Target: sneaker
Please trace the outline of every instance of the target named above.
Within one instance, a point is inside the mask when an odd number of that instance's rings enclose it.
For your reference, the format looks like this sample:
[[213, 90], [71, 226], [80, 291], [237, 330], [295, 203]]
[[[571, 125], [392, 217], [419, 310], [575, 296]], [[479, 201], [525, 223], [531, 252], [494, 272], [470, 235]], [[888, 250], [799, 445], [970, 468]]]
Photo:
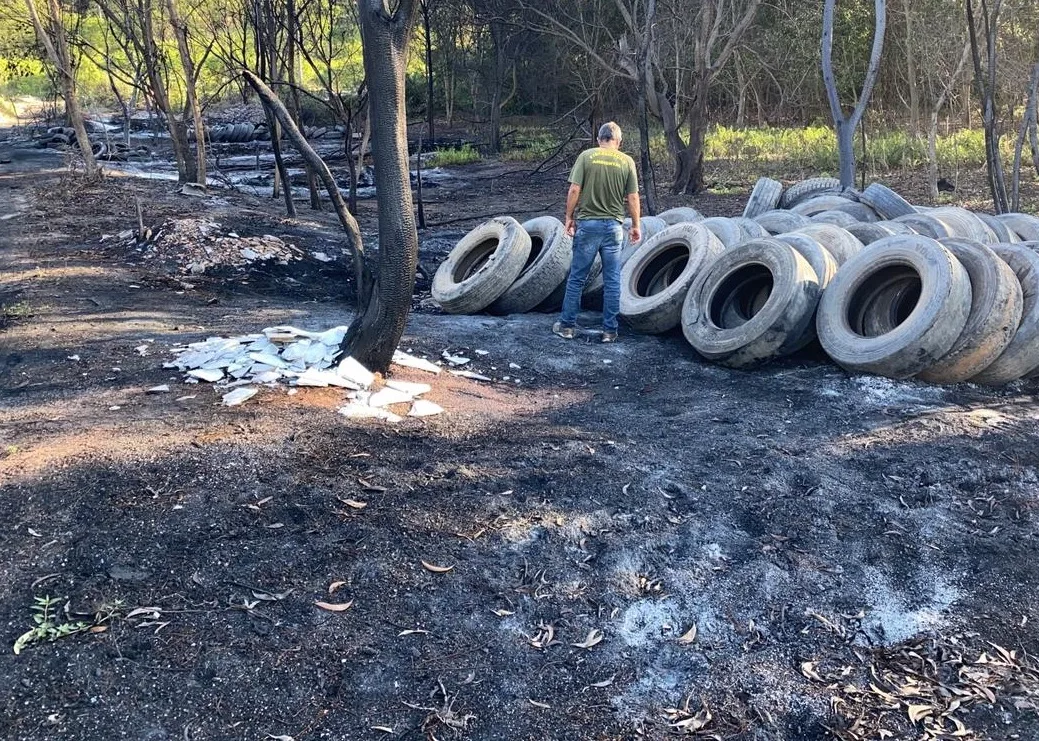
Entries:
[[575, 336], [575, 328], [571, 327], [565, 327], [559, 322], [555, 322], [552, 328], [553, 333], [564, 339], [573, 339]]
[[617, 341], [618, 337], [618, 333], [615, 331], [608, 331], [604, 330], [601, 336], [601, 343], [613, 343]]

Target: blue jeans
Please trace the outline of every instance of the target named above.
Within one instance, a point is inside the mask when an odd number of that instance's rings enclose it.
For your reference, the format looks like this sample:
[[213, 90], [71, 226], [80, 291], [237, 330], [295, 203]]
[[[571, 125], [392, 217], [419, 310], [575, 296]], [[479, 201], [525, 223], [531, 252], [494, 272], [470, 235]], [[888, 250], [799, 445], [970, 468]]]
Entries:
[[575, 327], [581, 304], [581, 298], [590, 269], [597, 255], [601, 255], [603, 275], [603, 331], [617, 332], [618, 326], [618, 317], [620, 306], [620, 254], [623, 235], [621, 224], [613, 219], [588, 219], [578, 221], [573, 243], [573, 258], [567, 283], [560, 323], [562, 327]]

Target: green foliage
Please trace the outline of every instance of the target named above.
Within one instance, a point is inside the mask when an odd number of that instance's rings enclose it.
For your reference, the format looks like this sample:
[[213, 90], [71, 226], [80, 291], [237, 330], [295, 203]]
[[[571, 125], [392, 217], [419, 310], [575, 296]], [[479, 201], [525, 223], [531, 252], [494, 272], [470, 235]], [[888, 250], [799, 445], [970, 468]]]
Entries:
[[548, 129], [532, 127], [517, 129], [514, 134], [505, 142], [505, 146], [501, 155], [501, 159], [508, 161], [537, 162], [543, 161], [557, 150], [562, 142], [554, 132]]
[[469, 144], [465, 144], [461, 148], [437, 150], [431, 154], [429, 164], [434, 167], [449, 166], [458, 166], [468, 164], [482, 160], [480, 153]]
[[29, 303], [24, 301], [20, 301], [12, 304], [0, 304], [0, 318], [7, 319], [17, 319], [30, 318], [34, 315], [34, 311]]
[[14, 644], [13, 651], [17, 655], [26, 647], [35, 643], [52, 642], [64, 637], [87, 630], [93, 626], [81, 621], [58, 622], [57, 609], [61, 603], [61, 598], [52, 598], [48, 596], [35, 598], [32, 608], [34, 627], [17, 638]]
[[[816, 125], [800, 128], [786, 128], [774, 127], [737, 129], [719, 125], [712, 128], [706, 139], [705, 156], [708, 160], [727, 160], [735, 164], [758, 165], [765, 163], [781, 163], [786, 166], [817, 172], [833, 172], [839, 168], [835, 134], [829, 126]], [[882, 172], [920, 167], [927, 162], [927, 145], [925, 137], [915, 137], [902, 130], [867, 133], [865, 158], [861, 150], [861, 139], [856, 137], [856, 157], [871, 170]], [[983, 131], [978, 130], [961, 130], [937, 138], [937, 150], [939, 166], [946, 169], [981, 166], [985, 163]], [[1005, 153], [1009, 155], [1011, 144], [1010, 137], [1003, 139]]]

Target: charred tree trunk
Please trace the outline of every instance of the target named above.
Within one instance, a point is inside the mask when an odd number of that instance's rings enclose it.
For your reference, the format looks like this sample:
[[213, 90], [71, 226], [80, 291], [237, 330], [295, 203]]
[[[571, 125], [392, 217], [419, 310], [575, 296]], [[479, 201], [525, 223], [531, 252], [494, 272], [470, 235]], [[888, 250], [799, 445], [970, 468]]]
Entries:
[[434, 107], [434, 75], [432, 59], [432, 49], [430, 19], [430, 5], [433, 0], [421, 0], [421, 8], [423, 20], [423, 26], [425, 41], [425, 56], [427, 91], [427, 121], [431, 148], [435, 148]]
[[1037, 124], [1037, 94], [1039, 94], [1039, 62], [1036, 62], [1031, 69], [1026, 106], [1016, 141], [1012, 177], [1011, 210], [1020, 211], [1020, 187], [1023, 152], [1025, 141], [1035, 129]]
[[392, 14], [384, 0], [359, 0], [358, 7], [362, 34], [364, 66], [368, 83], [379, 222], [379, 248], [376, 274], [363, 312], [352, 321], [341, 349], [373, 371], [386, 371], [405, 328], [410, 309], [417, 265], [418, 241], [412, 202], [406, 133], [405, 80], [408, 41], [416, 20], [417, 0], [400, 0]]
[[177, 42], [178, 50], [185, 79], [185, 120], [187, 112], [191, 113], [195, 135], [196, 152], [194, 172], [195, 183], [205, 188], [207, 180], [205, 132], [201, 109], [197, 96], [195, 80], [195, 70], [187, 37], [188, 31], [186, 23], [180, 18], [175, 6], [174, 0], [166, 0], [167, 9]]
[[689, 141], [679, 153], [672, 193], [694, 195], [705, 189], [704, 170], [704, 154], [705, 140], [709, 124], [708, 96], [710, 80], [701, 76], [694, 81], [692, 96], [687, 105], [687, 113], [689, 124]]
[[846, 116], [841, 107], [832, 62], [835, 0], [825, 0], [823, 19], [822, 48], [822, 73], [837, 137], [840, 163], [840, 181], [846, 187], [853, 187], [855, 183], [854, 134], [868, 104], [879, 72], [886, 28], [886, 0], [875, 0], [875, 30], [870, 60], [859, 98], [850, 115]]
[[916, 55], [913, 46], [915, 38], [912, 10], [912, 0], [902, 0], [902, 8], [905, 24], [905, 41], [906, 73], [908, 84], [911, 133], [916, 137], [920, 132], [920, 102], [919, 87], [917, 78]]
[[965, 7], [974, 72], [975, 88], [982, 106], [982, 122], [985, 135], [987, 171], [995, 212], [1004, 213], [1010, 210], [1000, 149], [1000, 135], [998, 127], [996, 95], [997, 43], [998, 20], [1002, 0], [996, 0], [990, 13], [987, 0], [981, 0], [981, 5], [987, 68], [983, 68], [974, 7], [975, 0], [967, 0]]
[[645, 211], [647, 215], [655, 215], [657, 211], [657, 199], [650, 146], [650, 137], [647, 100], [647, 89], [651, 75], [649, 67], [649, 53], [652, 29], [656, 8], [656, 0], [648, 0], [645, 21], [645, 31], [637, 59], [638, 79], [636, 95], [638, 99], [638, 121], [640, 137], [640, 155], [643, 185], [645, 194]]
[[44, 47], [51, 62], [55, 67], [59, 79], [67, 117], [74, 131], [84, 163], [84, 171], [87, 179], [94, 180], [100, 177], [100, 169], [93, 154], [92, 147], [87, 134], [81, 109], [79, 104], [74, 71], [68, 49], [62, 12], [58, 0], [49, 0], [49, 16], [46, 24], [40, 18], [34, 0], [26, 0], [27, 5], [35, 31], [40, 42]]

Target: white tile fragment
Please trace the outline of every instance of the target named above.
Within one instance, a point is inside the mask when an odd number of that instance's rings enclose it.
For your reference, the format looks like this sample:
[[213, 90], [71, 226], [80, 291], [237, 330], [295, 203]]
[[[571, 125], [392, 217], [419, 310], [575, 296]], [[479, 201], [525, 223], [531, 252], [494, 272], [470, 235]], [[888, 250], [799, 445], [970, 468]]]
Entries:
[[250, 352], [247, 356], [256, 362], [276, 368], [284, 368], [288, 366], [288, 364], [278, 356], [270, 353], [264, 353]]
[[157, 385], [146, 390], [146, 393], [151, 394], [168, 393], [170, 390], [170, 386], [167, 384]]
[[401, 417], [385, 409], [372, 407], [363, 404], [359, 404], [355, 402], [347, 405], [339, 409], [339, 413], [346, 417], [356, 419], [379, 419], [394, 423], [401, 421]]
[[368, 405], [372, 407], [382, 407], [397, 404], [412, 402], [414, 399], [413, 395], [393, 388], [384, 388], [370, 395], [368, 401]]
[[451, 354], [448, 350], [444, 350], [441, 356], [450, 364], [456, 366], [464, 365], [470, 362], [470, 358], [458, 355]]
[[437, 404], [431, 401], [423, 399], [415, 399], [408, 414], [409, 417], [421, 417], [437, 415], [444, 412], [443, 408]]
[[242, 387], [223, 395], [222, 399], [224, 406], [235, 406], [243, 403], [254, 396], [258, 393], [258, 389], [254, 387]]
[[389, 388], [404, 392], [416, 397], [420, 396], [431, 391], [431, 386], [427, 384], [396, 380], [388, 380], [385, 385]]
[[222, 370], [216, 369], [199, 368], [199, 369], [188, 370], [188, 375], [196, 379], [211, 382], [216, 382], [223, 378], [224, 374]]
[[438, 366], [428, 361], [400, 351], [395, 351], [392, 357], [392, 363], [400, 366], [412, 368], [429, 372], [436, 374], [440, 373], [442, 369]]
[[464, 370], [449, 370], [450, 373], [456, 376], [467, 378], [473, 380], [490, 382], [494, 379], [475, 372]]
[[339, 376], [363, 387], [369, 387], [375, 380], [374, 374], [352, 357], [347, 356], [338, 364], [337, 372]]

